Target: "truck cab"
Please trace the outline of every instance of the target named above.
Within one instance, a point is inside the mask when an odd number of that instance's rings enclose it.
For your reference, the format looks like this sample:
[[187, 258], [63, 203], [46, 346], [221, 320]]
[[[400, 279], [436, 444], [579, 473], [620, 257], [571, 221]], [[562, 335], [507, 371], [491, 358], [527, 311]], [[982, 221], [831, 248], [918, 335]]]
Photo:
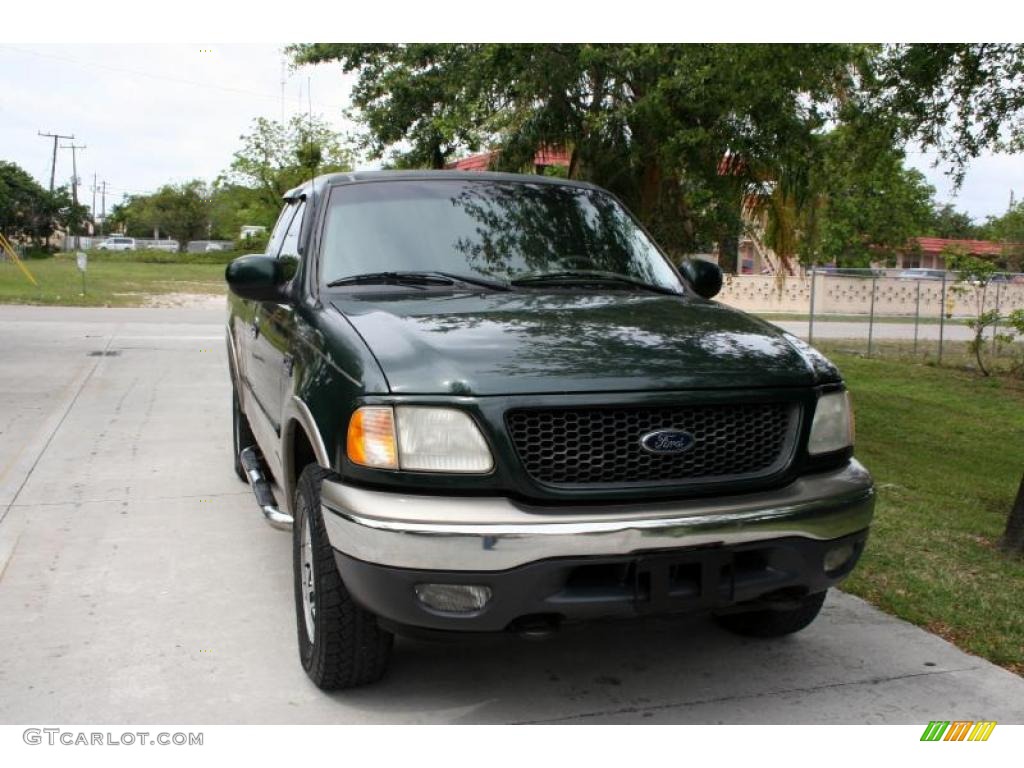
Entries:
[[291, 532], [299, 661], [314, 682], [326, 690], [375, 682], [386, 672], [394, 635], [514, 632], [533, 637], [554, 632], [568, 622], [674, 613], [709, 613], [732, 632], [764, 637], [798, 632], [816, 618], [828, 590], [850, 574], [865, 547], [875, 501], [871, 476], [853, 457], [853, 418], [846, 388], [837, 369], [817, 351], [777, 327], [713, 301], [723, 282], [718, 266], [698, 259], [674, 265], [616, 197], [590, 184], [544, 177], [490, 173], [382, 171], [323, 175], [288, 193], [264, 254], [239, 257], [225, 271], [230, 291], [227, 338], [232, 386], [235, 470], [250, 483], [267, 521]]

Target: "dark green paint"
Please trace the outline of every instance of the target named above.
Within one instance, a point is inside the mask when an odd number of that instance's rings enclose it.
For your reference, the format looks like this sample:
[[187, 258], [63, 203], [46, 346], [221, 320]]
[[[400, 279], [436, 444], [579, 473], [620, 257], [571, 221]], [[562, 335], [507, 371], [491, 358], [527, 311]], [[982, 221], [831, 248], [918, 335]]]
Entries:
[[[380, 176], [361, 174], [316, 179], [316, 204], [308, 203], [301, 262], [245, 256], [229, 265], [229, 324], [239, 359], [237, 375], [242, 401], [273, 472], [285, 472], [294, 427], [293, 395], [306, 404], [324, 444], [329, 463], [353, 482], [425, 492], [496, 494], [552, 501], [678, 497], [678, 488], [612, 488], [574, 490], [540, 487], [521, 471], [502, 422], [508, 408], [549, 404], [646, 404], [773, 399], [796, 401], [809, 408], [821, 387], [841, 384], [836, 368], [805, 344], [765, 322], [696, 295], [674, 296], [630, 291], [559, 288], [523, 288], [504, 293], [441, 287], [427, 290], [391, 286], [320, 290], [309, 269], [315, 262], [317, 210], [330, 184], [377, 180]], [[345, 432], [351, 412], [362, 403], [447, 403], [467, 410], [479, 424], [495, 455], [496, 469], [485, 477], [388, 472], [351, 466], [344, 457]], [[810, 424], [802, 422], [794, 462], [774, 483], [788, 483], [795, 474], [822, 468], [802, 451]], [[689, 493], [721, 493], [724, 489], [711, 486]], [[731, 483], [728, 492], [744, 491], [743, 484]], [[301, 189], [288, 194], [293, 200], [306, 192]]]
[[225, 278], [231, 291], [243, 298], [259, 301], [272, 301], [284, 299], [282, 289], [295, 272], [291, 260], [274, 258], [264, 255], [246, 255], [229, 262], [225, 270]]
[[721, 268], [716, 264], [700, 259], [688, 259], [679, 264], [679, 269], [684, 278], [688, 281], [696, 293], [706, 299], [711, 299], [720, 292], [723, 284], [723, 274]]
[[815, 383], [814, 374], [795, 347], [774, 326], [724, 306], [697, 298], [613, 291], [593, 292], [548, 289], [501, 293], [402, 294], [371, 299], [334, 296], [331, 304], [351, 321], [378, 360], [392, 392], [404, 394], [515, 395], [535, 393], [709, 389], [752, 387], [808, 386]]

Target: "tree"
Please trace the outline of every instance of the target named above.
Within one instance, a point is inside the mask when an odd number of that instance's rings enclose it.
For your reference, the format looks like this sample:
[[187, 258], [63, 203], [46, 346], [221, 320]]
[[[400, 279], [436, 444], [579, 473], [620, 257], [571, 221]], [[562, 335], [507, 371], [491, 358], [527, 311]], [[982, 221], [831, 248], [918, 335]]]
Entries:
[[986, 235], [984, 228], [976, 224], [969, 214], [957, 210], [953, 205], [948, 203], [940, 205], [934, 205], [930, 223], [926, 233], [935, 237], [950, 239], [983, 239]]
[[865, 267], [875, 260], [892, 260], [895, 254], [906, 247], [911, 238], [925, 231], [931, 218], [933, 189], [920, 172], [904, 167], [904, 153], [876, 136], [874, 143], [865, 139], [864, 133], [841, 127], [825, 137], [821, 165], [814, 171], [817, 177], [814, 186], [821, 196], [817, 239], [809, 242], [805, 252], [814, 250], [821, 259], [840, 265]]
[[146, 199], [144, 211], [144, 220], [153, 228], [167, 234], [178, 242], [180, 248], [184, 249], [188, 241], [208, 237], [210, 220], [210, 192], [204, 181], [193, 180], [178, 185], [168, 184]]
[[152, 229], [149, 223], [149, 215], [145, 208], [149, 195], [126, 195], [121, 202], [113, 204], [107, 214], [104, 223], [107, 233], [120, 232], [132, 237], [152, 237]]
[[0, 232], [13, 239], [26, 240], [36, 245], [44, 243], [56, 229], [61, 228], [67, 231], [73, 231], [88, 217], [88, 209], [83, 205], [74, 206], [68, 187], [60, 187], [51, 192], [43, 188], [25, 171], [14, 163], [0, 161]]
[[0, 162], [0, 231], [9, 238], [34, 238], [47, 236], [52, 229], [52, 216], [47, 215], [49, 211], [49, 202], [46, 198], [46, 192], [29, 174], [15, 164], [7, 162]]
[[361, 145], [374, 157], [382, 157], [397, 144], [405, 144], [401, 154], [390, 158], [393, 163], [407, 167], [442, 168], [454, 153], [462, 149], [477, 150], [487, 135], [484, 123], [491, 110], [487, 104], [488, 72], [503, 68], [500, 57], [488, 57], [488, 49], [494, 46], [454, 44], [308, 44], [290, 48], [296, 63], [340, 62], [344, 73], [359, 72], [359, 77], [351, 95], [367, 130]]
[[271, 228], [279, 211], [280, 205], [275, 209], [269, 209], [258, 190], [236, 184], [225, 183], [223, 179], [219, 179], [212, 188], [210, 204], [210, 221], [211, 237], [215, 239], [232, 240], [237, 239], [243, 225], [259, 225]]
[[715, 45], [587, 44], [475, 45], [429, 44], [392, 45], [314, 44], [289, 49], [296, 63], [340, 62], [344, 71], [359, 73], [352, 99], [365, 128], [364, 145], [375, 157], [387, 154], [398, 165], [441, 167], [458, 153], [487, 145], [501, 147], [498, 167], [515, 169], [530, 161], [539, 149], [556, 145], [570, 150], [569, 176], [595, 182], [619, 194], [671, 253], [692, 252], [718, 242], [735, 269], [735, 244], [742, 230], [741, 207], [750, 185], [785, 174], [794, 179], [805, 177], [812, 136], [829, 122], [868, 47], [845, 45]]
[[764, 242], [786, 263], [797, 257], [805, 263], [834, 263], [841, 266], [866, 267], [873, 261], [891, 260], [897, 252], [905, 249], [909, 240], [924, 231], [931, 219], [933, 189], [918, 171], [905, 168], [903, 152], [891, 144], [883, 133], [873, 133], [849, 124], [842, 125], [817, 137], [808, 151], [812, 159], [806, 176], [794, 178], [784, 174], [761, 185], [749, 204], [766, 218]]
[[[225, 192], [229, 198], [244, 205], [249, 220], [240, 223], [271, 226], [280, 210], [282, 196], [314, 174], [350, 170], [352, 166], [352, 154], [332, 129], [323, 120], [296, 115], [284, 123], [260, 117], [254, 120], [250, 133], [241, 136], [242, 147], [235, 153], [229, 169], [215, 183], [216, 188]], [[252, 190], [253, 195], [244, 195], [237, 188]]]
[[900, 139], [918, 141], [926, 148], [935, 150], [948, 165], [955, 182], [961, 183], [969, 161], [987, 149], [1016, 153], [1024, 149], [1024, 44], [931, 44], [887, 45], [875, 58], [863, 81], [863, 102], [877, 123], [887, 124]]
[[984, 230], [987, 237], [1003, 244], [1003, 256], [999, 261], [1002, 266], [1009, 271], [1019, 272], [1024, 270], [1024, 201], [1011, 206], [1006, 213], [999, 217], [990, 217], [985, 225]]
[[[973, 291], [975, 302], [975, 316], [966, 322], [975, 335], [968, 344], [968, 349], [975, 355], [979, 370], [986, 377], [991, 375], [985, 365], [982, 354], [985, 347], [984, 334], [988, 328], [995, 328], [1001, 322], [1011, 318], [1004, 317], [998, 309], [985, 310], [985, 300], [988, 287], [998, 271], [998, 266], [990, 260], [977, 257], [969, 254], [961, 248], [954, 246], [943, 250], [943, 256], [947, 267], [957, 275], [957, 282], [951, 289], [954, 293], [967, 294]], [[997, 342], [1013, 343], [1013, 334], [1004, 332], [995, 336]]]
[[1024, 554], [1024, 475], [1022, 477], [1016, 498], [1008, 518], [1007, 523], [1001, 542], [1001, 546], [1005, 551], [1019, 556]]

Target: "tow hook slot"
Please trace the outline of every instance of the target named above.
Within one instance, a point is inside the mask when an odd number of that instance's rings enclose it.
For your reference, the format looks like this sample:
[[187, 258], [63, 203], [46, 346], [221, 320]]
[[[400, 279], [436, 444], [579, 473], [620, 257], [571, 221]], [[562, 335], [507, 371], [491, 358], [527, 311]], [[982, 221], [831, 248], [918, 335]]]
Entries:
[[536, 614], [519, 617], [509, 625], [508, 630], [527, 640], [541, 640], [549, 638], [559, 631], [561, 623], [561, 617], [556, 614]]
[[293, 516], [279, 509], [270, 484], [263, 473], [258, 452], [255, 446], [251, 446], [242, 450], [239, 457], [259, 506], [266, 520], [275, 528], [282, 530], [291, 530], [293, 523]]

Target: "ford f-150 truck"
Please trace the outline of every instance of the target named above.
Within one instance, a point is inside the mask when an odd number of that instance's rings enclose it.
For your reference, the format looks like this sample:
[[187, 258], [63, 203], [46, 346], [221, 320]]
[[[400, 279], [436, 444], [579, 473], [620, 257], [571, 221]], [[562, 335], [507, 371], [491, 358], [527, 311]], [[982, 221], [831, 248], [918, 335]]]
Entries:
[[874, 490], [869, 473], [854, 459], [850, 400], [838, 370], [812, 347], [768, 323], [712, 301], [723, 283], [718, 265], [696, 259], [674, 265], [615, 196], [587, 183], [512, 174], [428, 171], [347, 173], [320, 176], [287, 194], [265, 254], [238, 257], [225, 270], [230, 293], [227, 341], [232, 384], [235, 464], [271, 524], [291, 529], [299, 659], [313, 681], [326, 690], [377, 681], [388, 665], [394, 633], [513, 632], [539, 637], [570, 621], [705, 611], [733, 632], [775, 637], [803, 629], [818, 615], [827, 590], [848, 575], [862, 554], [873, 512]]

